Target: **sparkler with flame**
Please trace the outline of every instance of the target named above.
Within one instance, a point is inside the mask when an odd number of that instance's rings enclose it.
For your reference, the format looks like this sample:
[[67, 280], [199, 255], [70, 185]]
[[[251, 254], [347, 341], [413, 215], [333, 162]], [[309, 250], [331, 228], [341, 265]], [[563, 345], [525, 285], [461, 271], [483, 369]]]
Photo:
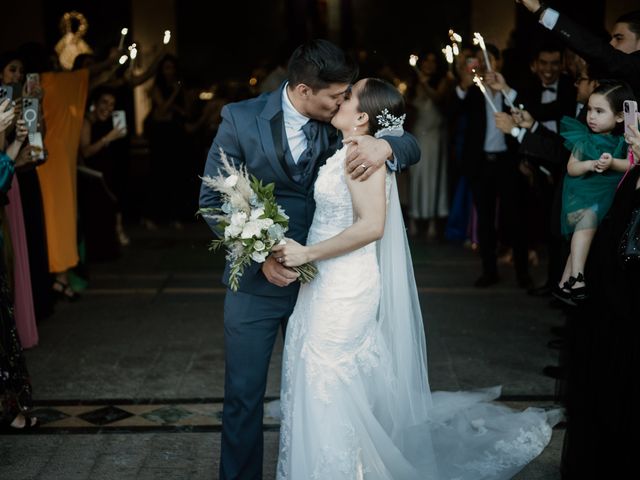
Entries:
[[120, 51], [123, 49], [124, 45], [125, 38], [128, 33], [128, 27], [127, 29], [126, 27], [121, 29], [121, 33], [118, 49]]
[[486, 100], [490, 106], [494, 113], [498, 113], [498, 111], [492, 100], [489, 96], [485, 86], [484, 85], [480, 77], [476, 74], [474, 74], [473, 81], [476, 84], [483, 94]]

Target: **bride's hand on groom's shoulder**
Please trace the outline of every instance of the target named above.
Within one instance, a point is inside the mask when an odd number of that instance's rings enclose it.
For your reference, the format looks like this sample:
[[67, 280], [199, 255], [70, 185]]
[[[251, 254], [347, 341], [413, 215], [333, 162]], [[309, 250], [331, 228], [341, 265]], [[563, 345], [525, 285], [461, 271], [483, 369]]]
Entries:
[[393, 152], [388, 142], [383, 139], [379, 139], [369, 135], [347, 137], [342, 142], [350, 145], [347, 151], [346, 164], [347, 172], [352, 179], [367, 180], [375, 171], [384, 166], [386, 161], [392, 157]]
[[286, 237], [286, 243], [281, 245], [277, 245], [272, 248], [272, 253], [271, 257], [274, 257], [277, 262], [286, 267], [296, 267], [312, 261], [309, 255], [309, 248], [300, 244], [294, 240]]
[[282, 264], [278, 262], [274, 254], [270, 254], [262, 265], [262, 271], [267, 280], [274, 285], [281, 287], [285, 287], [298, 279], [299, 275], [298, 273], [286, 267]]

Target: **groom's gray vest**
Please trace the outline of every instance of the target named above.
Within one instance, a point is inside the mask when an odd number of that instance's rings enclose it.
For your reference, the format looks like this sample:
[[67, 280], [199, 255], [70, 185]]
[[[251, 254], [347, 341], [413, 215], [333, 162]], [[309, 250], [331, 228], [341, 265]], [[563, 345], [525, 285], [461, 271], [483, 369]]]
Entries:
[[[317, 152], [302, 169], [293, 161], [285, 133], [282, 108], [282, 87], [276, 91], [245, 101], [226, 105], [222, 110], [222, 122], [208, 154], [204, 175], [216, 175], [220, 164], [220, 147], [224, 150], [228, 157], [246, 165], [248, 171], [266, 184], [274, 181], [276, 200], [289, 217], [289, 230], [285, 235], [305, 245], [315, 209], [313, 186], [319, 167], [338, 149], [340, 137], [338, 133], [330, 124], [320, 123], [319, 137], [316, 143]], [[278, 287], [268, 282], [262, 273], [261, 265], [254, 262], [244, 270], [238, 290], [257, 295], [276, 296], [296, 295], [300, 282], [295, 282], [287, 287]], [[203, 185], [200, 195], [200, 207], [220, 207], [221, 203], [217, 195]], [[223, 276], [223, 283], [228, 286], [229, 266], [228, 261]]]

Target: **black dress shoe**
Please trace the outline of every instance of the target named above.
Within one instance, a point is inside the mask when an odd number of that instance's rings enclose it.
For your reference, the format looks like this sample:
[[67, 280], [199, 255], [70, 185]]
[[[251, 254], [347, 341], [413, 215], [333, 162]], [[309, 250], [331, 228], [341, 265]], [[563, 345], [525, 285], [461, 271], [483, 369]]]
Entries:
[[474, 284], [475, 287], [480, 288], [484, 288], [495, 284], [499, 282], [499, 278], [497, 274], [482, 274], [476, 281]]
[[566, 368], [558, 366], [545, 366], [542, 371], [544, 375], [556, 379], [566, 379], [567, 375]]
[[552, 291], [552, 295], [558, 300], [568, 305], [573, 306], [577, 306], [572, 297], [571, 291], [556, 286]]
[[543, 284], [543, 285], [529, 289], [527, 292], [529, 295], [537, 297], [545, 297], [550, 296], [552, 292], [552, 288], [547, 284]]
[[[572, 284], [570, 291], [570, 297], [573, 302], [577, 304], [584, 302], [587, 298], [587, 286], [579, 287], [575, 288]], [[582, 273], [579, 273], [575, 279], [576, 282], [584, 282], [584, 277]]]

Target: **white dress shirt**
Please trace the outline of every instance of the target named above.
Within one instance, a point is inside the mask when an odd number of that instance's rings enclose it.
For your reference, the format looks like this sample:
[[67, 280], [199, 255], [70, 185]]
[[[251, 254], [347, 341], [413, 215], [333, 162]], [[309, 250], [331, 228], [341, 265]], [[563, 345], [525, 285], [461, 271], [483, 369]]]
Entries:
[[[545, 86], [556, 89], [555, 91], [543, 90], [541, 97], [541, 103], [546, 104], [551, 103], [556, 101], [558, 96], [558, 92], [559, 80], [556, 80], [556, 82]], [[548, 120], [541, 123], [550, 130], [557, 133], [558, 131], [557, 124], [557, 120]]]
[[300, 156], [307, 147], [307, 139], [302, 128], [310, 119], [297, 111], [290, 100], [287, 93], [288, 82], [283, 89], [282, 96], [282, 104], [284, 125], [290, 152], [296, 165]]
[[[485, 97], [486, 125], [487, 123], [485, 134], [484, 151], [488, 153], [497, 153], [507, 151], [505, 135], [497, 128], [493, 110]], [[493, 105], [500, 111], [502, 110], [503, 100], [503, 96], [501, 92], [493, 93], [491, 89], [487, 89], [487, 92], [492, 99]], [[458, 96], [462, 101], [468, 93], [457, 85], [456, 90]], [[514, 102], [517, 96], [517, 90], [511, 89], [508, 93], [508, 99]]]

